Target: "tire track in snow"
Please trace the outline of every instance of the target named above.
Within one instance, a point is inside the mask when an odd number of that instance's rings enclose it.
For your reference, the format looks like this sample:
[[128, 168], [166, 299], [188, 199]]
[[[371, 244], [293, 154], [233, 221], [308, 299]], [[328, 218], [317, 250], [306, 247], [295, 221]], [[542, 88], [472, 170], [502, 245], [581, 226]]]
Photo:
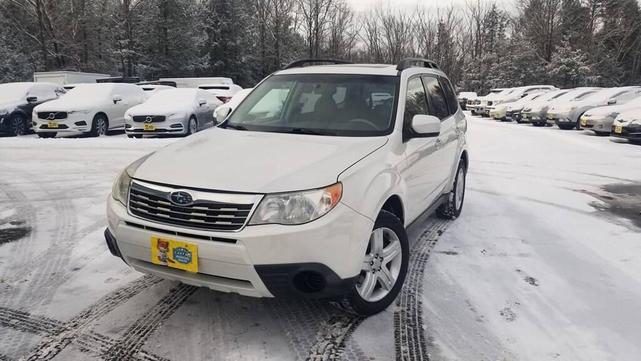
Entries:
[[445, 230], [451, 221], [438, 219], [423, 231], [410, 251], [410, 257], [406, 280], [399, 296], [396, 301], [398, 309], [394, 314], [394, 331], [396, 360], [409, 361], [429, 361], [427, 346], [427, 342], [424, 331], [422, 314], [423, 314], [422, 296], [423, 290], [423, 278], [427, 261], [440, 236]]
[[122, 337], [115, 341], [115, 344], [106, 351], [102, 356], [104, 360], [110, 361], [127, 360], [138, 355], [148, 338], [153, 334], [163, 321], [170, 317], [175, 311], [179, 307], [199, 288], [197, 287], [184, 284], [179, 284], [140, 317], [129, 327]]
[[104, 316], [119, 306], [148, 288], [160, 282], [162, 279], [152, 276], [146, 275], [108, 294], [73, 318], [65, 324], [63, 329], [56, 333], [44, 338], [32, 351], [25, 359], [31, 361], [35, 361], [50, 360], [59, 353], [82, 334], [88, 331], [92, 322]]
[[[52, 336], [60, 332], [60, 330], [65, 328], [65, 324], [61, 322], [40, 316], [35, 316], [23, 311], [14, 310], [6, 308], [0, 308], [0, 325], [23, 332], [39, 334], [46, 336]], [[98, 357], [115, 345], [115, 341], [109, 337], [101, 335], [92, 331], [87, 331], [71, 341], [82, 352]], [[170, 361], [162, 357], [144, 352], [140, 352], [137, 356], [129, 360], [150, 361]], [[0, 361], [4, 360], [2, 354], [0, 354]], [[3, 356], [8, 360], [8, 356]]]
[[320, 361], [339, 360], [343, 358], [344, 352], [345, 342], [348, 338], [364, 319], [363, 317], [347, 313], [334, 316], [329, 320], [322, 324], [320, 329], [317, 334], [315, 343], [311, 347], [306, 360], [311, 361]]

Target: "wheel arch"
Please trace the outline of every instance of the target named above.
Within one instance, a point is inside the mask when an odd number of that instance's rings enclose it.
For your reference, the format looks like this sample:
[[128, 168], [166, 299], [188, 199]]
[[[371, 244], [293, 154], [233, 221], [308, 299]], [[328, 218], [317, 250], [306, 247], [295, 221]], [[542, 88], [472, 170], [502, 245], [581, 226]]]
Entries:
[[394, 195], [389, 196], [382, 206], [380, 211], [384, 210], [393, 214], [400, 220], [402, 224], [405, 224], [405, 211], [404, 207], [403, 202], [400, 196], [396, 194], [392, 194]]

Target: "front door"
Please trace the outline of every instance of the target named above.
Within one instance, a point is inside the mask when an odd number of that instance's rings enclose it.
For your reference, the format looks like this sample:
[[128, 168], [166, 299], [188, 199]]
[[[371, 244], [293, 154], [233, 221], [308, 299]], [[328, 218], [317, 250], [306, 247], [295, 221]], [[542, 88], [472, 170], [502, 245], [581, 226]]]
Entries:
[[[412, 221], [431, 205], [438, 195], [437, 188], [441, 181], [439, 172], [435, 171], [435, 165], [438, 161], [437, 155], [438, 143], [438, 137], [431, 137], [427, 138], [411, 138], [405, 142], [405, 153], [406, 159], [401, 172], [407, 187], [407, 220]], [[421, 78], [417, 76], [408, 81], [404, 114], [404, 132], [410, 130], [412, 118], [416, 115], [421, 114], [428, 115], [429, 111], [426, 93]]]

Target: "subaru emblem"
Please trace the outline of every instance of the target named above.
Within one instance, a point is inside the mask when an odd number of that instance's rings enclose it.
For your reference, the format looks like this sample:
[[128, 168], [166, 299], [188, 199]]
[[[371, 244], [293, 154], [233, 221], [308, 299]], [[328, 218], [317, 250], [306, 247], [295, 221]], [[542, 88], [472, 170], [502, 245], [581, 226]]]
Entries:
[[177, 192], [172, 192], [170, 195], [170, 199], [172, 203], [183, 206], [192, 204], [193, 200], [192, 195], [184, 191], [175, 191]]

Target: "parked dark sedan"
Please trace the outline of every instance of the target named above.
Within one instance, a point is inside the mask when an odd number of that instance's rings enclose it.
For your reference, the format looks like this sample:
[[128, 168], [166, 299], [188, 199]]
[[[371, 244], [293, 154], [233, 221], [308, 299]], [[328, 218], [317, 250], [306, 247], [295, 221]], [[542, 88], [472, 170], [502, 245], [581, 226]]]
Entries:
[[33, 108], [37, 105], [56, 98], [65, 93], [65, 89], [60, 86], [48, 83], [18, 82], [12, 83], [0, 84], [0, 133], [7, 133], [11, 135], [23, 135], [30, 131], [31, 127], [31, 118]]

